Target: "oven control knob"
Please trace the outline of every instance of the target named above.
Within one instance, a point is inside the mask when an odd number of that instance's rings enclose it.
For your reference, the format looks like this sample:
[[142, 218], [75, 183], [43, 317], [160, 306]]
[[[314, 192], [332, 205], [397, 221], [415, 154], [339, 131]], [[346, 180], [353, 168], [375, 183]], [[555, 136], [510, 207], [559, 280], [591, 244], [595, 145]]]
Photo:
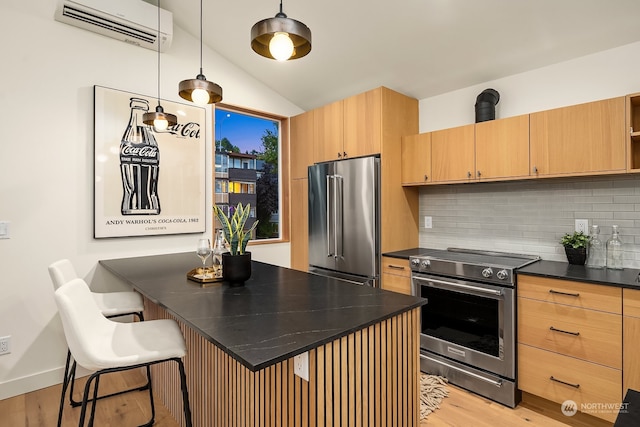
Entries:
[[426, 269], [430, 267], [430, 260], [423, 260], [421, 263], [421, 268]]
[[486, 278], [490, 278], [493, 274], [493, 270], [490, 268], [486, 268], [482, 270], [482, 276]]
[[411, 266], [415, 268], [418, 268], [420, 264], [420, 260], [418, 259], [412, 259], [411, 262]]
[[498, 270], [497, 277], [498, 279], [503, 280], [507, 279], [508, 277], [508, 272], [504, 269], [499, 271]]

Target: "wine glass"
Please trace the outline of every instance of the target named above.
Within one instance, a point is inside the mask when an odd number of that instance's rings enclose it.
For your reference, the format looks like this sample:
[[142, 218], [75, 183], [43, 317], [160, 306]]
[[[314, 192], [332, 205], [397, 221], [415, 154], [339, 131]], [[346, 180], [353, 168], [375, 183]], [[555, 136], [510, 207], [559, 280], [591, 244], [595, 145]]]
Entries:
[[201, 258], [203, 266], [202, 269], [202, 277], [207, 279], [206, 268], [206, 260], [211, 254], [211, 245], [209, 239], [199, 239], [196, 254]]

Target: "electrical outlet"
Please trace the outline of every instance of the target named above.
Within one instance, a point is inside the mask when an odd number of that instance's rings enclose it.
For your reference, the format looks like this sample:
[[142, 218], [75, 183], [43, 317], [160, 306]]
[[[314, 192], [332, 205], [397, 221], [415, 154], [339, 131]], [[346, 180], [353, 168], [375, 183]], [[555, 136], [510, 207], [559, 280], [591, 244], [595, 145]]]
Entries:
[[428, 229], [431, 229], [432, 227], [432, 217], [430, 216], [425, 216], [424, 219], [424, 227]]
[[309, 381], [309, 369], [308, 352], [305, 352], [294, 357], [294, 373], [306, 381]]
[[6, 336], [4, 337], [0, 337], [0, 355], [7, 354], [11, 352], [10, 341], [11, 336]]
[[589, 227], [587, 219], [576, 219], [575, 222], [575, 231], [577, 232], [581, 232], [586, 235], [589, 233], [588, 228]]

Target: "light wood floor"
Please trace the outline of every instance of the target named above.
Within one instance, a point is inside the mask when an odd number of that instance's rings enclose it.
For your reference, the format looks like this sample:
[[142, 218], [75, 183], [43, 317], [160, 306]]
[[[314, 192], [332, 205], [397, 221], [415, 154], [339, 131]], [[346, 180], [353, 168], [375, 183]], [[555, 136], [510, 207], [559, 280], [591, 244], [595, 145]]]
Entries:
[[[520, 404], [516, 409], [511, 409], [458, 388], [450, 385], [448, 397], [443, 400], [441, 408], [430, 414], [427, 419], [421, 422], [420, 427], [486, 427], [506, 426], [513, 427], [536, 427], [595, 426], [594, 419], [583, 421], [576, 419], [566, 419], [570, 424], [553, 419], [550, 411], [557, 409], [529, 403]], [[0, 427], [50, 427], [56, 425], [61, 386], [58, 385], [0, 401]], [[147, 421], [150, 415], [147, 391], [130, 393], [100, 401], [97, 407], [95, 425], [102, 427], [120, 427], [137, 426]], [[106, 393], [129, 387], [144, 384], [144, 375], [140, 372], [135, 371], [127, 373], [114, 373], [101, 379], [100, 390]], [[177, 423], [160, 402], [156, 400], [156, 427], [179, 427]], [[80, 408], [72, 408], [65, 401], [63, 426], [74, 426], [78, 424]], [[84, 380], [80, 379], [76, 391], [80, 390]], [[542, 414], [549, 413], [549, 417]]]

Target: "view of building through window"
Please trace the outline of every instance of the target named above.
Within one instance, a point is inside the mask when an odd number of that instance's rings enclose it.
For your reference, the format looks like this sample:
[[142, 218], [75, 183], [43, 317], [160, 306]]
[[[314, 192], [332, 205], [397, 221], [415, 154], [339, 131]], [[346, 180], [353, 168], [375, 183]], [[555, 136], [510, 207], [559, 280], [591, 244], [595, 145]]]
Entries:
[[259, 222], [253, 238], [260, 239], [280, 238], [280, 205], [278, 164], [280, 144], [280, 121], [217, 107], [215, 111], [215, 202], [226, 214], [232, 214], [235, 207], [239, 203], [251, 205], [250, 217], [246, 224], [247, 229], [258, 219]]

